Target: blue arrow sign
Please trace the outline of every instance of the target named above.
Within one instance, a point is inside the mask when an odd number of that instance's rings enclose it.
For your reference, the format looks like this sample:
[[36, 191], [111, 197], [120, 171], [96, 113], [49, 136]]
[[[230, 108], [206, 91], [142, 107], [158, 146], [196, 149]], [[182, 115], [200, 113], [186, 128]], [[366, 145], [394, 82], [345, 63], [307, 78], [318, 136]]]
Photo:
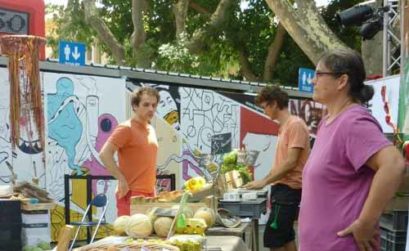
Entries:
[[59, 63], [64, 64], [68, 64], [77, 66], [81, 66], [85, 65], [85, 62], [86, 48], [84, 43], [75, 42], [61, 41], [60, 40], [59, 47]]
[[313, 69], [305, 68], [299, 68], [298, 83], [299, 91], [308, 92], [312, 93], [313, 91], [313, 89], [312, 80], [315, 74], [315, 72]]

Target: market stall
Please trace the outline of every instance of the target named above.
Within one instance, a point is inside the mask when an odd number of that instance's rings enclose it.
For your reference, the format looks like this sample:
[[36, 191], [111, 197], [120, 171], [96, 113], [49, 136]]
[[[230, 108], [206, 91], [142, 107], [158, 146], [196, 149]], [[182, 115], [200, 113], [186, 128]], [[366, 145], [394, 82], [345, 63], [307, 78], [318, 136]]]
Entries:
[[131, 198], [131, 216], [119, 216], [113, 223], [114, 233], [86, 246], [78, 247], [78, 250], [118, 250], [125, 247], [138, 250], [145, 246], [153, 250], [164, 248], [170, 250], [258, 250], [258, 219], [266, 210], [266, 191], [249, 191], [239, 188], [244, 184], [252, 179], [251, 174], [248, 170], [250, 154], [243, 150], [234, 150], [229, 153], [225, 154], [219, 163], [213, 156], [206, 155], [200, 156], [200, 164], [204, 167], [203, 175], [188, 179], [181, 190], [163, 191], [152, 197], [135, 196]]

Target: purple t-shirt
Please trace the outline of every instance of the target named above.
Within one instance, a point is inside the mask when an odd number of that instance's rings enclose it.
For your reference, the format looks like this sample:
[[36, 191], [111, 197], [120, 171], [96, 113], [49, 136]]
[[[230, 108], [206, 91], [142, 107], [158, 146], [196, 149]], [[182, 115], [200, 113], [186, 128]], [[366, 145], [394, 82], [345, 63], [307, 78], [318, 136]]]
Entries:
[[392, 144], [384, 136], [380, 125], [367, 109], [359, 105], [354, 105], [345, 111], [327, 125], [325, 118], [321, 121], [315, 142], [309, 158], [304, 168], [303, 177], [302, 195], [299, 218], [299, 239], [300, 251], [352, 251], [359, 250], [352, 235], [341, 238], [336, 233], [345, 228], [358, 218], [369, 191], [374, 171], [365, 165], [368, 159], [374, 154], [383, 148]]

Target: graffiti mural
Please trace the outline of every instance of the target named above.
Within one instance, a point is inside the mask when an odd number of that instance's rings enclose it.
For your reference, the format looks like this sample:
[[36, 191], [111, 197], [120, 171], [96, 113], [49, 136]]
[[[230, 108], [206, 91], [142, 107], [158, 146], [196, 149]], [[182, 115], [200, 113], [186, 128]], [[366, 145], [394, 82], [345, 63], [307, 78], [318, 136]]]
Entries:
[[[180, 175], [181, 175], [180, 169], [180, 165], [182, 161], [179, 157], [181, 153], [181, 139], [179, 134], [171, 124], [167, 124], [170, 122], [164, 120], [157, 114], [151, 124], [155, 127], [157, 134], [159, 149], [158, 148], [157, 170], [157, 174], [162, 175], [175, 174], [176, 188], [180, 189], [181, 185], [180, 183], [181, 181]], [[157, 191], [161, 190], [164, 187], [170, 185], [157, 182]]]
[[322, 104], [315, 102], [311, 100], [303, 99], [290, 99], [289, 102], [289, 109], [291, 113], [300, 117], [305, 121], [309, 129], [311, 136], [315, 136], [317, 132], [319, 121], [320, 123], [321, 119], [325, 114], [326, 113], [325, 108]]
[[10, 102], [10, 88], [8, 76], [8, 70], [5, 68], [0, 68], [0, 141], [0, 183], [9, 183], [13, 172], [18, 175], [18, 180], [23, 181], [28, 180], [26, 181], [39, 180], [39, 186], [44, 188], [46, 186], [44, 161], [43, 154], [43, 150], [40, 145], [39, 136], [36, 130], [31, 129], [36, 127], [34, 124], [30, 124], [30, 119], [23, 114], [20, 120], [20, 141], [15, 150], [12, 151], [10, 137], [11, 134], [9, 114]]
[[[317, 127], [319, 122], [326, 112], [324, 106], [310, 99], [298, 99], [290, 98], [289, 103], [289, 111], [293, 114], [301, 117], [306, 123], [310, 130], [311, 136], [316, 136]], [[255, 98], [256, 94], [244, 94], [227, 92], [223, 91], [224, 92], [218, 92], [238, 102], [244, 106], [256, 112], [263, 113], [263, 110], [255, 104]]]
[[[384, 133], [393, 133], [393, 127], [391, 123], [395, 125], [398, 123], [398, 114], [399, 100], [395, 97], [399, 97], [400, 75], [394, 75], [394, 76], [390, 76], [380, 79], [373, 80], [364, 82], [367, 85], [371, 85], [374, 89], [374, 94], [373, 98], [369, 101], [367, 105], [370, 110], [372, 114], [377, 120], [380, 124]], [[389, 108], [384, 107], [387, 102]], [[389, 119], [387, 119], [387, 115], [391, 115]]]
[[[47, 126], [46, 162], [47, 170], [47, 190], [61, 208], [64, 202], [64, 175], [109, 175], [99, 159], [98, 152], [119, 121], [125, 120], [125, 111], [123, 105], [112, 105], [125, 103], [125, 80], [117, 79], [76, 75], [68, 75], [52, 73], [45, 73], [43, 77], [45, 100], [45, 106]], [[86, 186], [85, 181], [72, 179], [70, 183], [70, 206], [72, 210], [72, 217], [81, 216], [86, 207]], [[107, 193], [109, 200], [113, 201], [116, 182], [109, 180], [95, 180], [92, 185], [92, 194]], [[52, 216], [52, 222], [54, 229], [58, 229], [61, 224], [66, 224], [61, 219], [61, 211], [57, 208]], [[116, 216], [115, 206], [112, 202], [108, 211], [107, 219], [112, 222]]]
[[[220, 162], [224, 153], [234, 148], [244, 148], [252, 152], [254, 160], [252, 168], [256, 179], [264, 177], [271, 169], [274, 158], [278, 129], [278, 125], [265, 116], [254, 104], [254, 96], [226, 93], [205, 89], [183, 87], [169, 83], [159, 83], [127, 82], [121, 78], [111, 78], [82, 75], [41, 72], [44, 94], [44, 110], [46, 125], [46, 146], [44, 150], [40, 148], [35, 134], [23, 132], [21, 144], [12, 152], [10, 144], [8, 73], [6, 69], [0, 68], [0, 134], [0, 182], [8, 183], [11, 173], [6, 164], [12, 163], [19, 180], [31, 180], [37, 176], [40, 181], [40, 186], [46, 189], [57, 203], [57, 207], [52, 212], [52, 238], [56, 240], [59, 228], [65, 224], [64, 209], [64, 175], [109, 175], [99, 159], [98, 153], [104, 143], [117, 125], [128, 118], [131, 113], [129, 97], [132, 91], [141, 86], [148, 85], [158, 89], [161, 99], [152, 125], [156, 128], [159, 146], [157, 174], [176, 174], [176, 188], [180, 189], [184, 181], [192, 177], [204, 174], [204, 158], [199, 153], [206, 155], [212, 154], [215, 161]], [[324, 111], [323, 107], [309, 100], [291, 99], [289, 108], [291, 112], [306, 120], [313, 135]], [[69, 192], [70, 197], [71, 219], [80, 219], [86, 207], [86, 183], [82, 180], [71, 180]], [[106, 193], [111, 202], [107, 212], [108, 221], [112, 222], [116, 215], [115, 200], [114, 196], [116, 185], [115, 180], [97, 180], [92, 183], [92, 193]], [[170, 188], [166, 180], [157, 184], [158, 190]]]
[[204, 153], [211, 153], [211, 136], [216, 134], [231, 133], [231, 146], [236, 149], [239, 145], [238, 138], [239, 137], [240, 105], [236, 102], [213, 91], [193, 88], [181, 88], [179, 89], [182, 102], [181, 105], [181, 115], [182, 133], [184, 137], [189, 143], [193, 147], [200, 149]]

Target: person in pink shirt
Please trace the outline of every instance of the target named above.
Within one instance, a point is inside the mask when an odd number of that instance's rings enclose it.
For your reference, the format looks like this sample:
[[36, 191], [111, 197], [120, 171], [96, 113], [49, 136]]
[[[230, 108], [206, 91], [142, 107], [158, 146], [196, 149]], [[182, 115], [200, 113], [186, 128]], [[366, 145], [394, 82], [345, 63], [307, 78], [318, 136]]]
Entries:
[[316, 74], [312, 81], [314, 86], [313, 99], [327, 107], [328, 113], [320, 123], [314, 145], [303, 172], [303, 181], [299, 220], [299, 243], [300, 251], [374, 251], [379, 250], [379, 236], [378, 221], [389, 200], [393, 197], [401, 181], [404, 170], [404, 161], [402, 156], [396, 148], [384, 136], [380, 125], [363, 104], [371, 99], [374, 93], [373, 88], [363, 84], [366, 77], [364, 65], [361, 56], [354, 51], [344, 49], [327, 52], [323, 55], [316, 67]]

